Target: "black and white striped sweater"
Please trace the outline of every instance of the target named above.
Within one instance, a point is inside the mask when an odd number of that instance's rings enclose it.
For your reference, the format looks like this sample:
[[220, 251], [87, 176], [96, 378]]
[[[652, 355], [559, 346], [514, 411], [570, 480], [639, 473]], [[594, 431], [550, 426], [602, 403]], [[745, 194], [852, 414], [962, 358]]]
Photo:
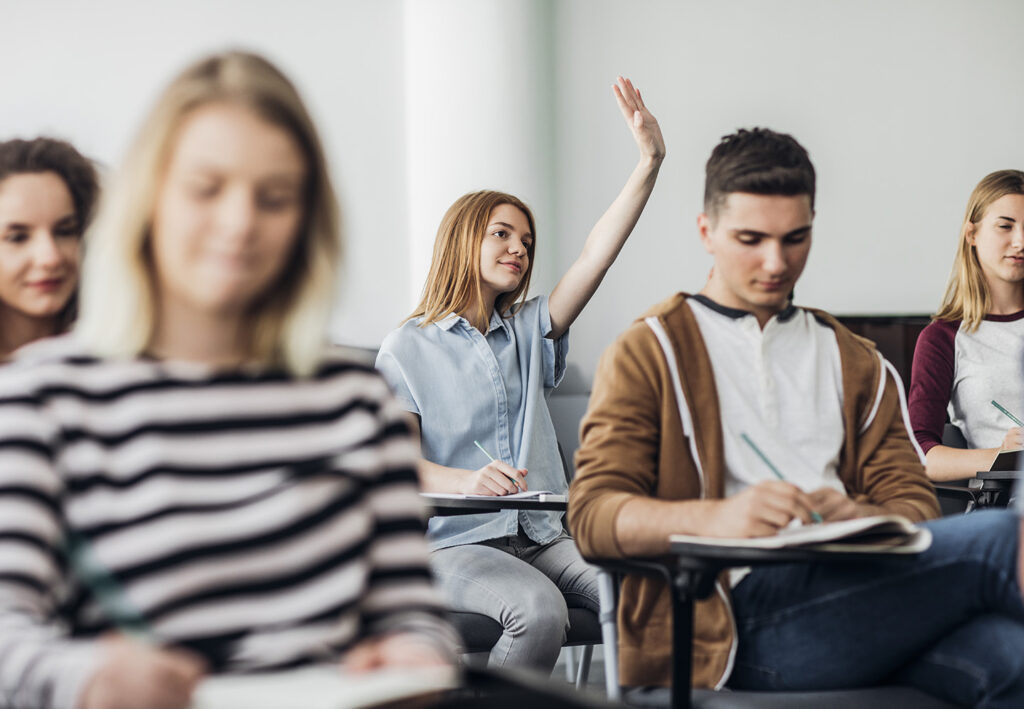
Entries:
[[362, 637], [392, 631], [422, 632], [444, 648], [455, 649], [455, 636], [442, 619], [442, 602], [430, 583], [422, 505], [417, 494], [415, 462], [418, 453], [403, 412], [373, 369], [328, 356], [316, 375], [303, 381], [275, 371], [217, 373], [204, 366], [144, 359], [121, 361], [87, 357], [69, 335], [29, 347], [16, 362], [0, 369], [0, 699], [13, 706], [72, 707], [99, 658], [94, 637], [116, 627], [108, 611], [65, 553], [69, 540], [81, 542], [92, 562], [111, 575], [120, 602], [140, 615], [158, 642], [196, 649], [219, 671], [253, 671], [332, 659]]

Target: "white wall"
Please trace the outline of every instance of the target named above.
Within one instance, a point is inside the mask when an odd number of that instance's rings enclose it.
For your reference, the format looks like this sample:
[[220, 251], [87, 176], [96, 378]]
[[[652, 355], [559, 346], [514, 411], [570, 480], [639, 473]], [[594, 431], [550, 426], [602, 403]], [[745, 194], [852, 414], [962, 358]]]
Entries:
[[668, 155], [650, 204], [606, 282], [575, 326], [570, 356], [588, 381], [601, 350], [649, 305], [678, 290], [696, 291], [703, 285], [711, 262], [697, 240], [695, 225], [703, 194], [703, 165], [719, 137], [737, 128], [761, 125], [792, 133], [809, 151], [818, 173], [817, 217], [811, 258], [797, 290], [797, 301], [844, 313], [934, 312], [950, 269], [956, 236], [970, 189], [987, 172], [1007, 167], [1024, 168], [1024, 143], [1021, 139], [1024, 92], [1020, 91], [1020, 33], [1024, 26], [1024, 4], [1016, 0], [862, 0], [847, 2], [796, 0], [660, 1], [565, 0], [557, 3], [557, 191], [560, 268], [571, 263], [591, 225], [628, 173], [635, 149], [622, 135], [618, 116], [607, 110], [609, 84], [617, 72], [633, 77], [665, 130]]
[[299, 87], [321, 132], [341, 197], [346, 233], [346, 265], [333, 332], [336, 339], [353, 344], [376, 345], [408, 310], [407, 208], [405, 170], [402, 10], [399, 0], [289, 0], [179, 0], [141, 3], [135, 0], [0, 0], [0, 68], [0, 139], [48, 133], [72, 140], [83, 152], [112, 166], [117, 164], [144, 113], [165, 84], [189, 62], [208, 53], [235, 46], [259, 51], [278, 64]]
[[570, 359], [578, 369], [567, 389], [585, 390], [600, 351], [645, 308], [678, 289], [700, 289], [710, 263], [696, 239], [694, 220], [700, 208], [703, 163], [720, 136], [741, 126], [763, 125], [793, 133], [809, 150], [819, 172], [818, 218], [811, 258], [797, 300], [843, 313], [930, 312], [941, 295], [968, 192], [990, 170], [1024, 166], [1019, 59], [1024, 6], [1019, 0], [437, 0], [180, 0], [150, 4], [126, 0], [0, 0], [0, 138], [49, 132], [70, 138], [88, 154], [116, 164], [143, 111], [170, 76], [197, 55], [228, 46], [246, 46], [266, 53], [296, 80], [322, 130], [345, 207], [349, 263], [334, 329], [336, 340], [374, 346], [419, 296], [435, 226], [449, 203], [469, 188], [498, 187], [518, 194], [538, 210], [539, 259], [534, 292], [548, 291], [577, 254], [589, 229], [620, 188], [636, 161], [636, 150], [610, 95], [616, 73], [633, 77], [664, 128], [669, 152], [657, 188], [630, 242], [592, 303], [573, 327]]

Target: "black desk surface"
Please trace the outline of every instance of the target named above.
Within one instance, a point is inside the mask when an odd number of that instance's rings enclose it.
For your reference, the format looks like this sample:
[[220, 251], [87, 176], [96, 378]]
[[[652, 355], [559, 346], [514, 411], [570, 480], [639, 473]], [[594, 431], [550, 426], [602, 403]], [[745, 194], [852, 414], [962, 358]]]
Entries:
[[721, 566], [740, 566], [798, 562], [838, 562], [896, 560], [912, 556], [912, 553], [894, 553], [890, 552], [833, 550], [803, 547], [775, 548], [769, 549], [765, 548], [733, 547], [686, 542], [670, 541], [671, 553], [679, 558], [680, 564], [687, 568], [699, 568], [710, 565]]
[[1016, 470], [1018, 471], [979, 471], [976, 476], [980, 480], [1015, 480], [1023, 476], [1024, 476], [1024, 471]]
[[531, 498], [521, 498], [511, 499], [501, 496], [495, 496], [491, 498], [441, 498], [422, 495], [423, 499], [431, 508], [433, 516], [441, 516], [460, 515], [495, 512], [508, 509], [540, 510], [545, 511], [562, 512], [567, 509], [567, 501], [543, 501]]

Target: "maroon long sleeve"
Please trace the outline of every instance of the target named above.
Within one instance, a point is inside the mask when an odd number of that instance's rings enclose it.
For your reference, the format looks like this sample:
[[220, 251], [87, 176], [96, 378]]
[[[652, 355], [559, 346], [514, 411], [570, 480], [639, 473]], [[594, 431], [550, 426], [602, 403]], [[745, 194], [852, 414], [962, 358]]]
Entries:
[[917, 442], [925, 453], [933, 447], [941, 444], [947, 409], [950, 399], [954, 377], [955, 349], [955, 337], [961, 321], [952, 322], [934, 321], [921, 332], [916, 343], [912, 366], [910, 391], [908, 401], [910, 420]]

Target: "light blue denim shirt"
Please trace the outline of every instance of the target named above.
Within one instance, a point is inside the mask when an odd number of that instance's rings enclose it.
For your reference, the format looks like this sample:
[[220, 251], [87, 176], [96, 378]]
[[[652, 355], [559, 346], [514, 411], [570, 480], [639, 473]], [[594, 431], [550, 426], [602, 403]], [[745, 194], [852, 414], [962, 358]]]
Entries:
[[[551, 330], [547, 296], [528, 299], [513, 317], [502, 318], [494, 312], [485, 337], [464, 318], [454, 314], [421, 329], [418, 318], [409, 321], [385, 337], [375, 363], [406, 408], [421, 418], [423, 457], [440, 465], [475, 470], [487, 464], [487, 458], [473, 443], [477, 440], [491, 455], [517, 468], [526, 468], [528, 489], [568, 492], [546, 397], [564, 375], [569, 333], [555, 341], [545, 337]], [[516, 534], [519, 523], [530, 538], [541, 544], [554, 540], [562, 531], [560, 513], [508, 510], [496, 513], [431, 518], [427, 538], [433, 549], [479, 542]]]

